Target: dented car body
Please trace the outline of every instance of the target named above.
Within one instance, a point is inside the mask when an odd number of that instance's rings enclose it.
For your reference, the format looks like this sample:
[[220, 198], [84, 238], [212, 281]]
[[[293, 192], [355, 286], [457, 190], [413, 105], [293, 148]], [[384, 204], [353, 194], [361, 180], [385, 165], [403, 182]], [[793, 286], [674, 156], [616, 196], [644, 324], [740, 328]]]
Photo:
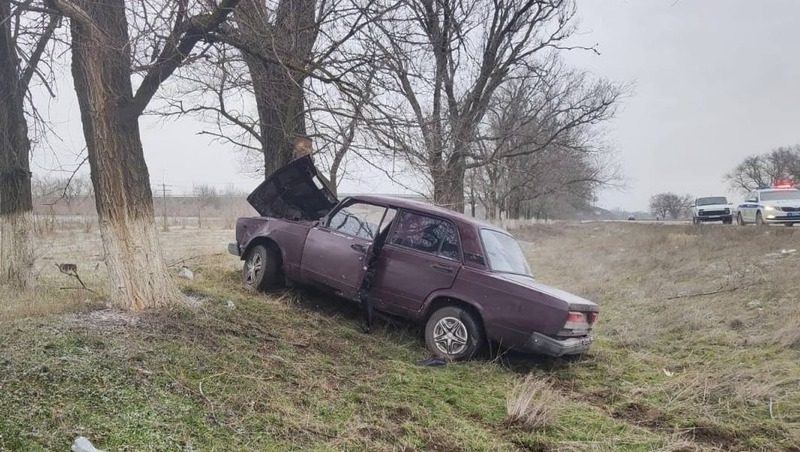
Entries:
[[382, 241], [368, 297], [375, 310], [425, 324], [426, 345], [437, 355], [453, 359], [471, 357], [488, 341], [510, 348], [555, 356], [578, 354], [587, 351], [591, 343], [591, 329], [597, 318], [598, 306], [589, 300], [540, 283], [533, 278], [518, 243], [504, 230], [452, 211], [406, 199], [374, 195], [354, 196], [338, 201], [321, 178], [308, 156], [295, 161], [273, 174], [249, 196], [248, 200], [261, 216], [238, 219], [236, 229], [236, 242], [229, 245], [229, 251], [244, 260], [243, 284], [251, 289], [268, 289], [286, 282], [314, 286], [356, 301], [373, 243], [377, 239]]

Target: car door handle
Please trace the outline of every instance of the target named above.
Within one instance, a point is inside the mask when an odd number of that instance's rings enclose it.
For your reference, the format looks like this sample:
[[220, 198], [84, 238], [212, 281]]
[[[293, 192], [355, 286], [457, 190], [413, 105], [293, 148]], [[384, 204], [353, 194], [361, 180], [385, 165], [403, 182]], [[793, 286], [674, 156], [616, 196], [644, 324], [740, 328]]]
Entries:
[[350, 245], [351, 249], [352, 249], [359, 252], [366, 252], [366, 249], [363, 244], [354, 243]]
[[447, 273], [453, 273], [454, 270], [453, 267], [448, 266], [440, 264], [432, 264], [431, 267], [435, 270]]

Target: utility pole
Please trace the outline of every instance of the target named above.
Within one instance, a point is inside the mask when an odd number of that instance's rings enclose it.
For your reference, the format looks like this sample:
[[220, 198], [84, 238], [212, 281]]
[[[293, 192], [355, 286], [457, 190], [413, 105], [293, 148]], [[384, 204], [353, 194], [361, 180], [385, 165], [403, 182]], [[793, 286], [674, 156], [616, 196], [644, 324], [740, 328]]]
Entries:
[[163, 211], [162, 209], [163, 232], [168, 232], [169, 229], [167, 215], [167, 208], [166, 189], [166, 185], [162, 179], [162, 203]]

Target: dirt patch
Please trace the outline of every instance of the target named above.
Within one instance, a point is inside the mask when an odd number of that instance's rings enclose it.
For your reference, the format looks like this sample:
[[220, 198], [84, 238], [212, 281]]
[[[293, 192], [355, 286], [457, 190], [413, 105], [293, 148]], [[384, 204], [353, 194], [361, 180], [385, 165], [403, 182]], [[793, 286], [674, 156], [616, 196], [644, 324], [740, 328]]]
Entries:
[[436, 431], [437, 432], [432, 432], [425, 447], [425, 450], [438, 451], [464, 451], [466, 450], [462, 444], [458, 444], [452, 437], [444, 433]]
[[699, 424], [692, 428], [689, 434], [690, 439], [696, 442], [720, 448], [724, 450], [743, 450], [741, 443], [735, 432], [729, 431], [718, 425], [707, 425]]
[[612, 416], [618, 419], [622, 419], [631, 424], [651, 428], [667, 428], [669, 423], [669, 417], [655, 407], [649, 406], [636, 402], [632, 402], [612, 411]]
[[131, 327], [139, 325], [143, 320], [143, 316], [138, 313], [129, 312], [111, 308], [104, 309], [67, 315], [65, 318], [66, 322], [71, 323], [90, 328], [98, 329], [105, 329], [123, 327]]
[[413, 413], [410, 407], [402, 406], [398, 406], [391, 409], [388, 414], [388, 418], [397, 423], [398, 424], [414, 419]]

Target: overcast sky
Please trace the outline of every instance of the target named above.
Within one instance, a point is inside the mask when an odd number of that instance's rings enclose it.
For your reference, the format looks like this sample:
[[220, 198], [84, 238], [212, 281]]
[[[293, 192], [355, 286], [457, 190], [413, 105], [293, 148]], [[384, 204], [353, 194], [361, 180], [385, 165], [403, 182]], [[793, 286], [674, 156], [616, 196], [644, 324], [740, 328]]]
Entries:
[[[612, 122], [607, 125], [607, 140], [616, 150], [616, 158], [626, 178], [626, 188], [601, 192], [598, 206], [645, 211], [651, 194], [666, 191], [696, 195], [727, 194], [722, 176], [747, 155], [766, 152], [777, 146], [800, 144], [800, 0], [762, 0], [758, 2], [735, 0], [578, 0], [580, 27], [575, 44], [596, 44], [600, 55], [576, 51], [567, 56], [567, 62], [606, 78], [633, 85], [633, 90]], [[229, 147], [196, 134], [205, 126], [191, 119], [163, 124], [153, 118], [143, 118], [141, 125], [146, 158], [154, 184], [164, 180], [176, 192], [188, 192], [194, 184], [233, 185], [243, 189], [251, 189], [259, 181], [241, 176], [241, 156]], [[51, 116], [63, 141], [54, 145], [59, 155], [40, 151], [35, 154], [33, 170], [38, 173], [75, 160], [71, 154], [83, 146], [79, 116], [70, 81], [65, 74], [59, 101], [51, 106]], [[343, 183], [342, 192], [404, 191], [382, 181], [381, 175], [366, 169]]]

